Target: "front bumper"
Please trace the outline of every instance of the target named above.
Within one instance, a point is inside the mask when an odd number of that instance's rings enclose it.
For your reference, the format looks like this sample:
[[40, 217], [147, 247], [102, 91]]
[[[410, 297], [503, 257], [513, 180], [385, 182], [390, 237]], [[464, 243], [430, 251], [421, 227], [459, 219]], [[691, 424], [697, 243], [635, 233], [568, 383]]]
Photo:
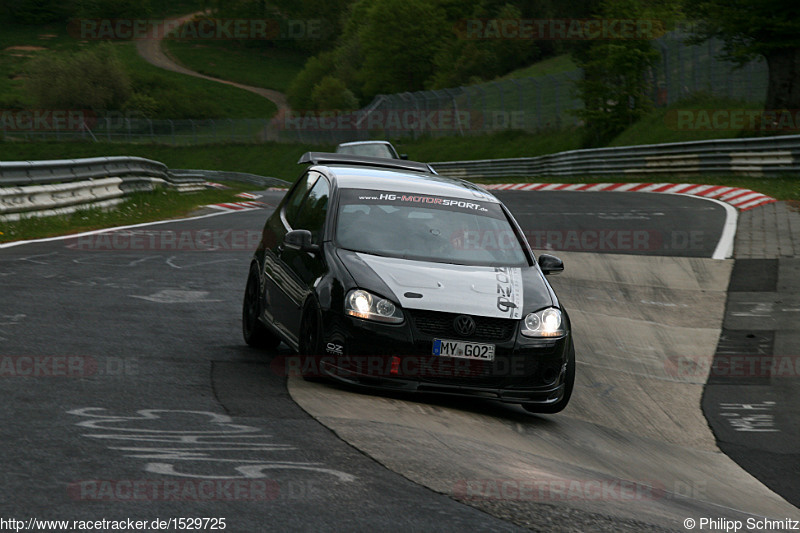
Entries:
[[[567, 355], [570, 341], [570, 333], [558, 338], [548, 339], [533, 339], [520, 336], [517, 324], [500, 339], [474, 338], [465, 339], [449, 336], [447, 332], [435, 335], [420, 330], [416, 321], [407, 314], [405, 323], [398, 325], [382, 324], [346, 316], [334, 317], [326, 322], [324, 343], [329, 349], [314, 366], [320, 375], [340, 382], [361, 387], [484, 398], [507, 402], [546, 405], [558, 402], [564, 396]], [[495, 358], [492, 362], [432, 355], [434, 338], [495, 344]]]

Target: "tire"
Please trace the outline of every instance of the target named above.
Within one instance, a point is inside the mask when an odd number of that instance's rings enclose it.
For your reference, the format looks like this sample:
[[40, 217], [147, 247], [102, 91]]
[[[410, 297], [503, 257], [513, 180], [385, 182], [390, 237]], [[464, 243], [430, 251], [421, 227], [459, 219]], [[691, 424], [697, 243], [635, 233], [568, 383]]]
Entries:
[[567, 361], [567, 366], [565, 378], [565, 389], [564, 396], [557, 402], [553, 404], [545, 405], [529, 403], [521, 405], [527, 411], [533, 413], [538, 413], [553, 414], [561, 411], [568, 405], [574, 386], [576, 367], [574, 343], [570, 342], [570, 346]]
[[242, 329], [244, 340], [249, 346], [257, 348], [276, 349], [280, 342], [280, 338], [270, 331], [259, 319], [261, 314], [260, 295], [260, 284], [258, 270], [254, 263], [250, 268], [243, 302], [242, 319]]
[[302, 358], [301, 365], [301, 369], [310, 369], [312, 372], [303, 372], [302, 377], [308, 381], [323, 381], [319, 366], [319, 362], [320, 358], [323, 354], [322, 339], [323, 336], [320, 315], [317, 305], [312, 302], [307, 305], [303, 315], [300, 328], [299, 347], [298, 354]]

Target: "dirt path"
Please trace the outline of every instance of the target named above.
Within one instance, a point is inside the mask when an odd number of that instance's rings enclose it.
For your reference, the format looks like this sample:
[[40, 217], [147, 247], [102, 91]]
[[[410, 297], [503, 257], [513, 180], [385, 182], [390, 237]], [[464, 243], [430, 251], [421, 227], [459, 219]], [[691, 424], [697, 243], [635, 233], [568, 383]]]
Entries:
[[[167, 54], [162, 47], [163, 36], [159, 32], [157, 36], [140, 39], [135, 42], [139, 55], [151, 64], [159, 68], [236, 87], [251, 92], [268, 99], [274, 103], [278, 109], [276, 117], [281, 117], [290, 111], [285, 94], [274, 90], [251, 86], [198, 73], [183, 66]], [[176, 19], [180, 25], [198, 15], [202, 15], [205, 12], [196, 12]], [[270, 138], [275, 134], [271, 131], [264, 131], [264, 138]]]

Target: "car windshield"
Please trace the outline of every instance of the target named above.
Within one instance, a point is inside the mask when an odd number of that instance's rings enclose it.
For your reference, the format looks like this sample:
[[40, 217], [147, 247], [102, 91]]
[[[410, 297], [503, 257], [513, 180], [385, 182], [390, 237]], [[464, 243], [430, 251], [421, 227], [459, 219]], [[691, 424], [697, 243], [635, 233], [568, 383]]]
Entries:
[[527, 266], [528, 262], [523, 247], [499, 204], [479, 200], [393, 192], [344, 189], [340, 195], [335, 235], [337, 245], [345, 249], [377, 255], [443, 263], [490, 266]]
[[346, 145], [337, 147], [337, 152], [351, 155], [364, 156], [386, 158], [395, 158], [395, 157], [388, 145], [381, 143], [373, 143], [369, 144]]

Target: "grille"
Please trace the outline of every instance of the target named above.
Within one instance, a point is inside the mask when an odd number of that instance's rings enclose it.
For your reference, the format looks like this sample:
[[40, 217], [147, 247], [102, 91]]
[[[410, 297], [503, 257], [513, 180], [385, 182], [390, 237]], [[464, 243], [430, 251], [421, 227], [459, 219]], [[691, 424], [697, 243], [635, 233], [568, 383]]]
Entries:
[[[411, 317], [418, 331], [433, 336], [443, 336], [455, 339], [464, 338], [454, 330], [453, 320], [461, 314], [431, 311], [410, 310]], [[468, 338], [472, 340], [503, 341], [509, 340], [515, 331], [516, 321], [512, 319], [495, 318], [472, 316], [476, 323], [476, 332]]]

